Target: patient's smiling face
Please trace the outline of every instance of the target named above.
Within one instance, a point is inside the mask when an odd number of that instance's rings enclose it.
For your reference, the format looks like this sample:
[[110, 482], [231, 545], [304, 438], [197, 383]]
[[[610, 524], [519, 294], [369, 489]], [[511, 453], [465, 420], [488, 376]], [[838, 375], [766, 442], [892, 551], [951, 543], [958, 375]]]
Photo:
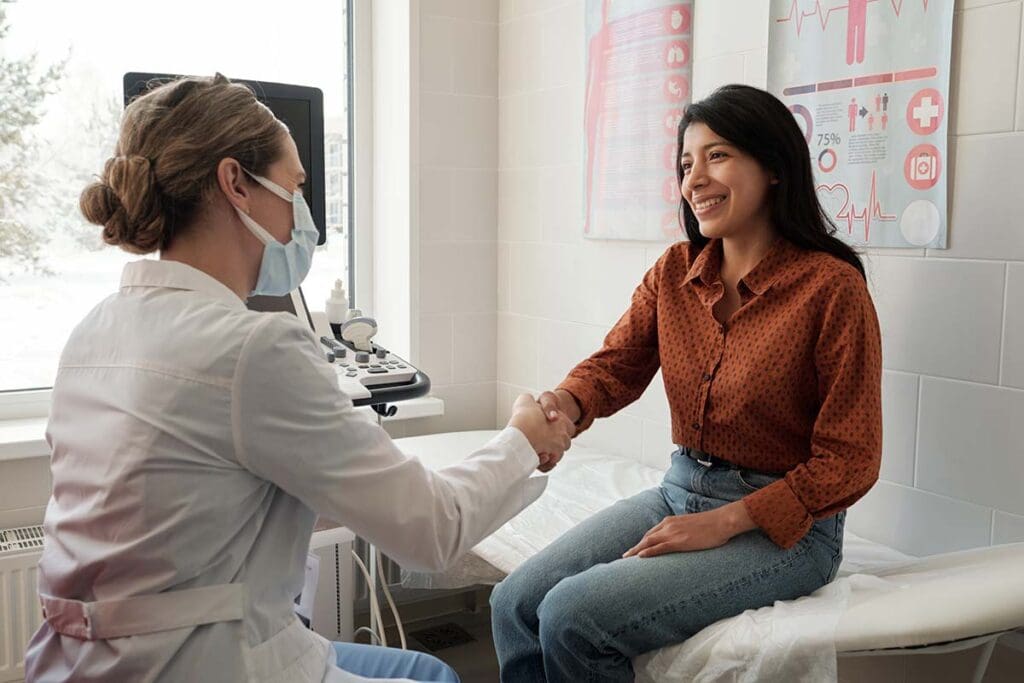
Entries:
[[722, 238], [737, 237], [751, 230], [759, 229], [770, 222], [769, 187], [775, 182], [768, 171], [756, 160], [720, 136], [702, 122], [694, 122], [686, 128], [680, 162], [683, 175], [681, 194], [698, 220], [701, 234], [709, 238]]

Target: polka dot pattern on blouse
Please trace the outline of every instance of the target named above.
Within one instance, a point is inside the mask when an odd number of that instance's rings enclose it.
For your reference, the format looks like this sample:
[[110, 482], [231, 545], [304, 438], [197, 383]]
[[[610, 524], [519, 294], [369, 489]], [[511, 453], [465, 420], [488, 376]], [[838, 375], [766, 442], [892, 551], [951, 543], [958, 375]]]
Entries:
[[711, 311], [723, 294], [720, 241], [712, 240], [702, 249], [684, 241], [668, 248], [634, 292], [631, 306], [608, 334], [601, 349], [575, 367], [559, 387], [573, 393], [583, 410], [579, 430], [586, 429], [595, 418], [609, 416], [639, 398], [660, 366], [671, 411], [673, 441], [714, 455], [746, 469], [785, 474], [784, 478], [743, 498], [752, 519], [780, 546], [789, 548], [805, 535], [814, 521], [844, 510], [867, 492], [878, 478], [881, 452], [881, 341], [876, 314], [865, 281], [853, 266], [823, 252], [804, 250], [780, 238], [756, 267], [738, 282], [742, 305], [723, 326]]

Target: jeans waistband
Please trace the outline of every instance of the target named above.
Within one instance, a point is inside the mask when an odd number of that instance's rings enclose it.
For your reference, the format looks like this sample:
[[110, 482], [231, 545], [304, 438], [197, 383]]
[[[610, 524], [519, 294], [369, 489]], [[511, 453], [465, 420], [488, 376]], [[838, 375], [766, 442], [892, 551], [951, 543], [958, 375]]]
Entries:
[[706, 467], [722, 467], [730, 469], [742, 469], [737, 465], [718, 457], [690, 447], [680, 446], [679, 448], [681, 453], [694, 460]]

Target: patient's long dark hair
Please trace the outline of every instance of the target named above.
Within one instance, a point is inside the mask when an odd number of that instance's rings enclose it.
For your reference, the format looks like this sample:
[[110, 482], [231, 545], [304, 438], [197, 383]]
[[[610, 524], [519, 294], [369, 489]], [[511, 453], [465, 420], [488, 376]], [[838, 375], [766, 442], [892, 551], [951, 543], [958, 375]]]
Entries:
[[[782, 102], [768, 92], [748, 86], [735, 84], [721, 87], [706, 98], [689, 106], [679, 125], [676, 158], [676, 175], [681, 186], [683, 178], [681, 162], [684, 133], [691, 123], [700, 122], [759, 162], [779, 182], [769, 187], [771, 221], [778, 234], [799, 247], [829, 253], [852, 265], [864, 276], [864, 268], [858, 255], [849, 245], [834, 236], [837, 228], [821, 206], [815, 189], [807, 143], [792, 114]], [[701, 248], [710, 240], [701, 234], [696, 217], [684, 198], [680, 204], [683, 226], [690, 241]]]

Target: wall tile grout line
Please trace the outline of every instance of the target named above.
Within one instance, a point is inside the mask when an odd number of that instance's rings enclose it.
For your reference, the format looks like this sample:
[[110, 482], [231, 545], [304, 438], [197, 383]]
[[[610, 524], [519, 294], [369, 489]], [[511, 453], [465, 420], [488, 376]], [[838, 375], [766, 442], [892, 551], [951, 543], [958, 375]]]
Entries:
[[1002, 387], [1004, 383], [1004, 354], [1007, 329], [1007, 313], [1010, 305], [1009, 296], [1009, 263], [1004, 266], [1003, 300], [1000, 337], [998, 357], [998, 362], [997, 383]]
[[914, 446], [913, 477], [913, 486], [917, 489], [919, 458], [919, 453], [921, 438], [921, 416], [923, 385], [922, 376], [919, 374], [916, 379], [917, 383], [917, 402], [915, 414]]

